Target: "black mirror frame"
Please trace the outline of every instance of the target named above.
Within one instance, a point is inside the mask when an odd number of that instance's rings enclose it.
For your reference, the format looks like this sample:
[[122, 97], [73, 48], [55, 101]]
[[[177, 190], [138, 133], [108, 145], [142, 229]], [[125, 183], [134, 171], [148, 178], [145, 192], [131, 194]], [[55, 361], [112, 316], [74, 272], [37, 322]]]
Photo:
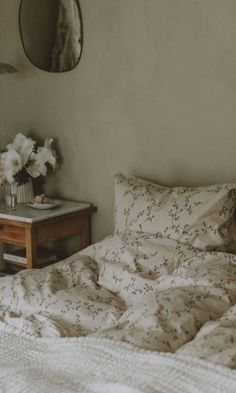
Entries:
[[69, 72], [73, 70], [77, 67], [80, 62], [83, 50], [84, 40], [84, 36], [83, 21], [81, 9], [80, 5], [79, 0], [75, 0], [77, 5], [80, 19], [81, 27], [81, 31], [80, 42], [81, 48], [80, 55], [76, 64], [71, 68], [67, 70], [59, 71], [53, 71], [40, 67], [31, 60], [26, 50], [23, 38], [23, 35], [21, 27], [21, 17], [22, 5], [24, 0], [21, 0], [18, 15], [18, 22], [20, 34], [21, 41], [23, 48], [25, 54], [30, 63], [37, 68], [43, 71], [50, 73], [55, 73], [53, 74]]

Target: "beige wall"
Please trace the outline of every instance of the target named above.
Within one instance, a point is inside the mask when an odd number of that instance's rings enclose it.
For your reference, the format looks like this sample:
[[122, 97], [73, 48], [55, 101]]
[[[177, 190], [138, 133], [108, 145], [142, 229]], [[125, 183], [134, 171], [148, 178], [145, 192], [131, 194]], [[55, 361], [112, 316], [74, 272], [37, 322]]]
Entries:
[[7, 61], [17, 66], [19, 74], [0, 77], [0, 135], [3, 146], [18, 130], [27, 133], [31, 131], [42, 137], [51, 136], [56, 138], [64, 162], [54, 178], [48, 179], [47, 189], [64, 197], [94, 202], [99, 209], [93, 224], [93, 239], [97, 240], [111, 232], [113, 223], [113, 198], [112, 175], [118, 171], [147, 177], [168, 185], [173, 184], [195, 185], [235, 180], [236, 168], [236, 27], [236, 0], [80, 0], [84, 24], [84, 49], [80, 65], [72, 72], [56, 75], [47, 73], [34, 68], [28, 61], [21, 46], [18, 28], [18, 9], [20, 0], [0, 0], [0, 35], [1, 61]]

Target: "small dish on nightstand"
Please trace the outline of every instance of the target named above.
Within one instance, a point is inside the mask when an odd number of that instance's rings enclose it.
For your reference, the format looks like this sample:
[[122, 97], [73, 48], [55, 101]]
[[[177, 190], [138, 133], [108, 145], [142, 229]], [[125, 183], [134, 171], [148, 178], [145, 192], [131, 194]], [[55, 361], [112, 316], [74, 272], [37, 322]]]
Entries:
[[49, 203], [39, 203], [35, 202], [27, 203], [27, 205], [35, 209], [42, 210], [44, 210], [54, 208], [61, 205], [61, 201], [57, 200], [53, 200], [51, 199], [47, 202]]

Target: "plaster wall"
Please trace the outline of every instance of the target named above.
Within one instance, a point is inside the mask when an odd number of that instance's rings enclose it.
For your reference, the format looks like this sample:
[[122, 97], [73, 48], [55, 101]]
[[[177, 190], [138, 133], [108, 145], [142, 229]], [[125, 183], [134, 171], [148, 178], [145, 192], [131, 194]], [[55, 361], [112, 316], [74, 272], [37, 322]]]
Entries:
[[41, 71], [30, 64], [23, 51], [19, 35], [18, 18], [19, 0], [0, 0], [0, 59], [16, 66], [20, 72], [16, 74], [0, 76], [0, 145], [4, 146], [19, 131], [39, 137], [53, 136], [62, 160], [60, 168], [54, 176], [47, 179], [46, 190], [51, 194], [82, 201], [89, 201], [98, 206], [98, 212], [93, 220], [93, 241], [98, 240], [113, 231], [113, 175], [117, 172], [142, 176], [167, 185], [198, 185], [235, 180], [236, 168], [235, 146], [236, 142], [236, 22], [236, 0], [80, 0], [84, 27], [84, 47], [80, 65], [72, 71], [61, 74], [54, 74]]

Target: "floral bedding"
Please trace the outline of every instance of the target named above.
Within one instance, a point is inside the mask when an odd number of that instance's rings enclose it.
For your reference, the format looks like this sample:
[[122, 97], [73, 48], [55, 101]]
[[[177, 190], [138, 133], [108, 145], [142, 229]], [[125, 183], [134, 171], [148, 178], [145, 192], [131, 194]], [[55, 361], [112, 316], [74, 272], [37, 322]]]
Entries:
[[[160, 392], [236, 392], [236, 371], [224, 368], [236, 369], [236, 226], [235, 222], [236, 184], [217, 185], [193, 188], [180, 187], [168, 188], [138, 178], [116, 175], [115, 180], [115, 231], [113, 235], [54, 265], [38, 270], [30, 270], [0, 279], [0, 375], [3, 391], [17, 393], [26, 391], [55, 392], [68, 391], [105, 393], [140, 392]], [[31, 363], [31, 358], [40, 366], [41, 373]], [[217, 382], [217, 389], [212, 383], [212, 379]], [[122, 360], [116, 368], [117, 359]], [[143, 374], [136, 370], [143, 370]]]
[[128, 177], [122, 174], [118, 174], [114, 176], [115, 200], [115, 233], [121, 233], [125, 230], [129, 230], [153, 234], [173, 239], [205, 251], [210, 250], [236, 252], [235, 233], [236, 184], [216, 184], [207, 186], [193, 187], [168, 187], [151, 182], [134, 176]]
[[153, 351], [168, 352], [178, 351], [189, 355], [212, 360], [226, 366], [236, 368], [236, 255], [222, 252], [210, 251], [202, 251], [177, 241], [137, 232], [126, 231], [107, 238], [61, 262], [41, 270], [23, 271], [14, 276], [0, 278], [0, 327], [2, 331], [11, 332], [27, 337], [72, 337], [87, 336], [112, 339], [133, 344], [137, 347]]

